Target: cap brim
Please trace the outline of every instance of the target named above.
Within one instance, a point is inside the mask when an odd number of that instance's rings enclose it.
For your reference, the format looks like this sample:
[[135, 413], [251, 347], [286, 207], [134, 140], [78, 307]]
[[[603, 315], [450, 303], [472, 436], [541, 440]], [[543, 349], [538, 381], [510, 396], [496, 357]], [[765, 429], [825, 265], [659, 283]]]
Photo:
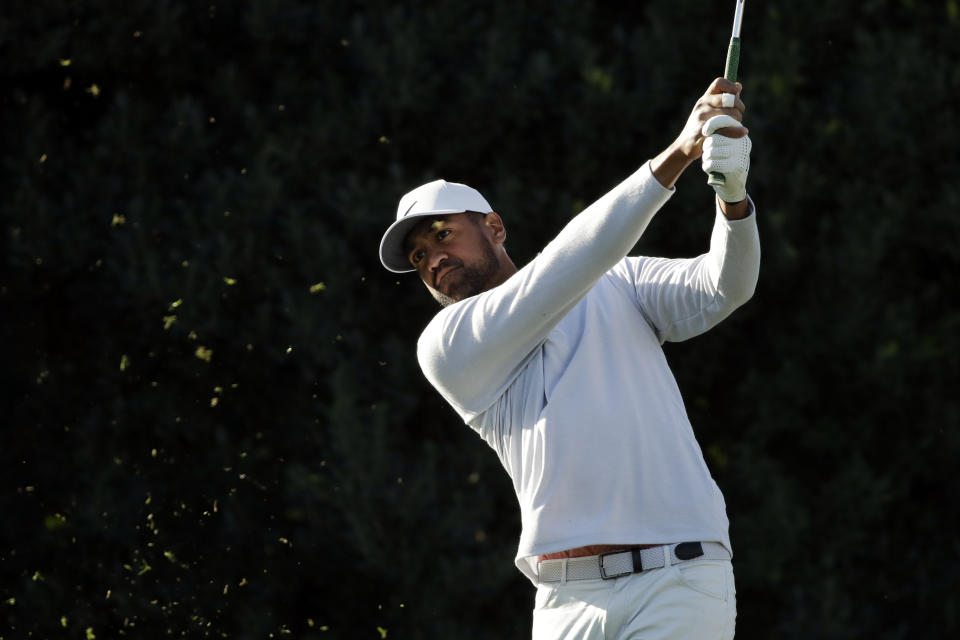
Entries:
[[380, 259], [386, 269], [395, 273], [407, 273], [415, 270], [410, 263], [404, 247], [404, 241], [407, 235], [424, 217], [460, 213], [464, 213], [463, 209], [456, 210], [439, 210], [423, 212], [412, 214], [394, 222], [383, 235], [380, 245]]

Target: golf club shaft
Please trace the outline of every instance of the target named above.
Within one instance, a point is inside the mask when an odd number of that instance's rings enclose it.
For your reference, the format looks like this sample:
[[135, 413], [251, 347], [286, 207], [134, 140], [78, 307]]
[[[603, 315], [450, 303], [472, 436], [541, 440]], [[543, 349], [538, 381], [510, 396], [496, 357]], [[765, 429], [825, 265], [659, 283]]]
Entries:
[[[737, 0], [732, 36], [728, 48], [724, 76], [724, 78], [732, 82], [736, 82], [741, 49], [740, 34], [744, 2], [746, 0]], [[720, 186], [726, 183], [723, 174], [716, 172], [710, 172], [708, 180], [708, 184], [712, 186]]]

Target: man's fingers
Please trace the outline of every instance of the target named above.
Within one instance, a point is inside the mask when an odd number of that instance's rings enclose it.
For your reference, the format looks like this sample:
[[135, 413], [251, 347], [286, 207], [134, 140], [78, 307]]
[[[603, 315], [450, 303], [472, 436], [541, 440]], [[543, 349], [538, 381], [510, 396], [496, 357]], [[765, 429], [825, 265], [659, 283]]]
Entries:
[[716, 95], [712, 95], [708, 97], [708, 104], [715, 107], [725, 109], [735, 109], [741, 113], [745, 111], [746, 107], [745, 103], [740, 98], [737, 94], [729, 93], [724, 93]]
[[743, 137], [747, 135], [749, 131], [746, 127], [740, 127], [736, 128], [730, 127], [725, 127], [716, 130], [714, 133], [720, 135], [730, 138], [735, 139]]
[[722, 78], [715, 79], [707, 93], [701, 98], [698, 104], [702, 118], [719, 115], [726, 115], [738, 121], [742, 121], [746, 106], [740, 96], [742, 86], [738, 83], [734, 83]]
[[732, 93], [739, 96], [743, 86], [738, 82], [733, 82], [721, 77], [717, 77], [710, 85], [706, 93], [709, 95], [727, 93]]
[[702, 136], [709, 136], [722, 130], [728, 130], [734, 133], [741, 132], [737, 135], [728, 135], [721, 132], [721, 135], [726, 135], [729, 137], [737, 138], [746, 135], [746, 129], [740, 125], [739, 121], [728, 115], [715, 115], [705, 122], [701, 129]]

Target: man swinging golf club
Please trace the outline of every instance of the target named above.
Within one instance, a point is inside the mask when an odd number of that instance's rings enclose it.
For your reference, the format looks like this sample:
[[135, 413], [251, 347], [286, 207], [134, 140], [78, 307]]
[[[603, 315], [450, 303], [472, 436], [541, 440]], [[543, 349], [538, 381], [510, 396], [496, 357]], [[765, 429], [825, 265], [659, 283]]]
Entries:
[[[752, 296], [758, 276], [760, 250], [753, 203], [745, 194], [751, 143], [742, 124], [741, 85], [718, 77], [701, 96], [675, 142], [578, 215], [528, 264], [518, 269], [505, 251], [506, 223], [474, 188], [437, 179], [405, 194], [379, 248], [381, 261], [392, 272], [416, 271], [433, 296], [444, 306], [420, 335], [417, 355], [426, 377], [468, 424], [494, 449], [513, 482], [520, 506], [522, 529], [515, 565], [537, 586], [533, 639], [728, 639], [734, 636], [735, 596], [725, 502], [706, 465], [661, 347], [664, 342], [685, 340], [709, 330]], [[716, 186], [716, 214], [708, 253], [689, 259], [626, 257], [656, 212], [672, 195], [677, 177], [699, 157], [704, 171], [724, 175]]]

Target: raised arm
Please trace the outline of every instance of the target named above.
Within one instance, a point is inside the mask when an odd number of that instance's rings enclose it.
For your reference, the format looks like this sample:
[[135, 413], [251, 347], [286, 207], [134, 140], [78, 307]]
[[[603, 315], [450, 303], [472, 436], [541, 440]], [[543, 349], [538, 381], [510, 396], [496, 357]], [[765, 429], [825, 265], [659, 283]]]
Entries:
[[[620, 275], [636, 286], [638, 305], [663, 341], [684, 340], [707, 330], [719, 322], [753, 295], [759, 271], [760, 249], [753, 204], [747, 199], [746, 186], [751, 142], [739, 120], [728, 115], [713, 115], [700, 127], [701, 138], [693, 145], [684, 147], [682, 141], [671, 146], [660, 157], [660, 179], [669, 182], [686, 161], [700, 150], [705, 173], [719, 172], [725, 176], [725, 181], [713, 185], [717, 195], [717, 213], [709, 252], [694, 259], [682, 260], [655, 258], [632, 259], [617, 268], [625, 272]], [[732, 104], [741, 114], [745, 108], [740, 98], [741, 86], [719, 81], [713, 83], [696, 108], [707, 110], [719, 91], [721, 103]], [[687, 142], [694, 140], [696, 120], [688, 121]]]
[[533, 351], [562, 317], [574, 307], [600, 277], [623, 257], [635, 243], [653, 215], [672, 194], [652, 177], [648, 163], [573, 219], [537, 257], [499, 286], [445, 308], [434, 317], [422, 334], [418, 343], [418, 358], [425, 375], [449, 402], [467, 419], [487, 408], [514, 378]]
[[[486, 409], [506, 388], [556, 323], [577, 304], [602, 275], [620, 261], [635, 244], [658, 209], [666, 202], [679, 175], [702, 154], [702, 127], [712, 116], [727, 115], [739, 120], [743, 103], [725, 109], [720, 103], [723, 91], [739, 93], [739, 86], [717, 78], [695, 106], [681, 135], [663, 152], [570, 221], [552, 242], [531, 262], [499, 286], [445, 308], [429, 324], [418, 342], [418, 359], [427, 378], [466, 419]], [[742, 126], [729, 132], [731, 136], [746, 135]]]
[[743, 219], [729, 220], [718, 203], [709, 251], [701, 256], [689, 259], [673, 259], [644, 257], [628, 259], [617, 266], [614, 273], [634, 286], [638, 307], [656, 332], [661, 342], [686, 340], [710, 329], [752, 297], [758, 280], [760, 257], [760, 247], [753, 203], [745, 199], [749, 215]]

